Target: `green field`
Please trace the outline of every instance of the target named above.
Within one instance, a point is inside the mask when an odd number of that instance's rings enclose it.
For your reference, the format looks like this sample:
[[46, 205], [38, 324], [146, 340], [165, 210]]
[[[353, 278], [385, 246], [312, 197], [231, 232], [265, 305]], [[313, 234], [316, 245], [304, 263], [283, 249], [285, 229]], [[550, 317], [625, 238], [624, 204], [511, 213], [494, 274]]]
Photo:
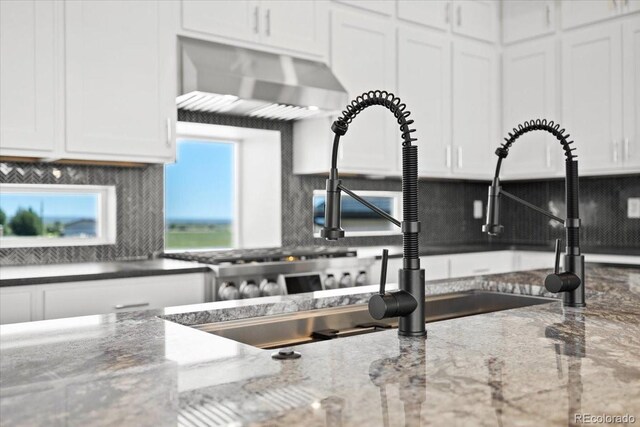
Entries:
[[165, 245], [166, 249], [190, 249], [213, 248], [228, 248], [232, 247], [232, 234], [230, 226], [219, 226], [214, 228], [194, 227], [190, 227], [185, 230], [181, 230], [171, 229], [167, 231]]

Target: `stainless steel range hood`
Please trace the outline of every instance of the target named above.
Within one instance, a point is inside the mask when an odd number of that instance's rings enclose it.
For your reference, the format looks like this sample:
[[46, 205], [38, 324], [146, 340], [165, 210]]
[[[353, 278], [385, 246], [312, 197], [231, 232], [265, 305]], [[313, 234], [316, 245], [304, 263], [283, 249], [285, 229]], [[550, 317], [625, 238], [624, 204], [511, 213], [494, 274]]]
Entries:
[[346, 105], [348, 98], [346, 91], [328, 67], [323, 63], [223, 44], [180, 37], [181, 83], [181, 94], [177, 99], [178, 108], [191, 111], [212, 112], [284, 120], [293, 120], [338, 112]]

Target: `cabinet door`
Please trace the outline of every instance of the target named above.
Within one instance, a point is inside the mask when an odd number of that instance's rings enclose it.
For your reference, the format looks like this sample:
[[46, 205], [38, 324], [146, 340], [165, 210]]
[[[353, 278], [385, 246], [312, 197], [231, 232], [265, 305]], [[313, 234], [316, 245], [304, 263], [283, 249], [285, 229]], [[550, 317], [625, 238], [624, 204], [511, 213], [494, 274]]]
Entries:
[[625, 168], [640, 172], [640, 63], [640, 17], [635, 17], [623, 23], [623, 87], [624, 117], [623, 115], [624, 127], [623, 143], [624, 157], [624, 164]]
[[451, 278], [479, 275], [505, 273], [513, 270], [513, 251], [493, 251], [489, 252], [482, 252], [450, 255], [451, 269]]
[[495, 147], [499, 141], [496, 136], [497, 126], [497, 85], [496, 52], [492, 46], [470, 41], [459, 41], [454, 41], [453, 66], [453, 132], [452, 137], [455, 157], [453, 171], [455, 175], [479, 178], [491, 178], [493, 174], [493, 165]]
[[32, 293], [30, 290], [0, 289], [0, 324], [27, 322], [32, 320]]
[[622, 119], [621, 78], [622, 74], [621, 39], [621, 26], [617, 23], [610, 23], [565, 34], [563, 39], [562, 70], [562, 96], [563, 125], [571, 135], [571, 139], [575, 141], [581, 172], [597, 172], [616, 171], [622, 163], [622, 151], [621, 142]]
[[521, 271], [539, 269], [548, 269], [553, 268], [555, 261], [555, 254], [551, 251], [544, 252], [522, 251], [514, 251], [514, 271]]
[[425, 269], [425, 278], [427, 281], [436, 280], [449, 279], [449, 255], [439, 255], [437, 256], [432, 256], [420, 257], [421, 265], [422, 268]]
[[55, 93], [55, 83], [56, 69], [54, 65], [54, 1], [45, 1], [27, 0], [23, 1], [0, 1], [0, 126], [1, 154], [42, 156], [53, 151], [54, 147]]
[[394, 11], [395, 4], [395, 0], [336, 0], [341, 3], [346, 4], [364, 9], [386, 15], [392, 15]]
[[516, 0], [502, 1], [503, 19], [503, 42], [508, 43], [551, 33], [554, 31], [555, 15], [555, 9], [554, 2], [550, 0], [544, 1]]
[[[503, 126], [501, 137], [506, 137], [513, 128], [525, 121], [543, 119], [558, 121], [555, 106], [556, 93], [555, 82], [555, 44], [552, 39], [530, 41], [506, 48], [503, 57]], [[503, 164], [502, 178], [522, 178], [552, 176], [562, 163], [563, 152], [555, 137], [543, 132], [533, 132], [519, 138], [511, 148], [508, 158]]]
[[640, 0], [625, 0], [622, 6], [622, 12], [625, 13], [631, 13], [635, 12], [640, 11]]
[[438, 29], [446, 30], [449, 26], [450, 1], [446, 0], [416, 1], [414, 0], [400, 0], [397, 2], [398, 12], [398, 18]]
[[415, 120], [416, 136], [418, 140], [419, 164], [419, 174], [424, 176], [449, 174], [451, 166], [451, 147], [450, 143], [451, 121], [450, 113], [451, 103], [451, 78], [450, 43], [447, 37], [434, 35], [430, 32], [410, 30], [400, 27], [398, 41], [398, 94], [407, 105], [412, 114], [410, 117]]
[[328, 13], [322, 2], [309, 0], [305, 1], [270, 0], [262, 1], [260, 6], [265, 20], [262, 40], [268, 44], [277, 47], [311, 53], [321, 54], [326, 43], [323, 42], [327, 35], [326, 28], [329, 22], [320, 15]]
[[[376, 89], [394, 91], [394, 73], [395, 67], [393, 30], [389, 21], [383, 18], [378, 19], [364, 14], [334, 11], [332, 17], [332, 67], [337, 77], [347, 90], [351, 99], [367, 91]], [[398, 153], [402, 144], [396, 120], [389, 111], [380, 107], [372, 107], [360, 113], [350, 125], [348, 133], [340, 140], [339, 165], [343, 168], [357, 172], [388, 173], [398, 169]]]
[[65, 3], [66, 33], [66, 115], [67, 130], [66, 147], [69, 152], [103, 155], [107, 158], [135, 160], [146, 157], [173, 158], [173, 127], [175, 123], [176, 69], [175, 49], [174, 2], [131, 1], [95, 1], [69, 2]]
[[620, 2], [615, 0], [561, 0], [562, 28], [570, 28], [585, 24], [602, 20], [617, 15], [620, 11]]
[[190, 0], [182, 0], [182, 20], [181, 25], [183, 29], [194, 31], [207, 35], [220, 36], [249, 41], [254, 41], [258, 39], [258, 35], [261, 29], [260, 14], [257, 1], [239, 0], [220, 0], [212, 1]]
[[98, 314], [153, 309], [204, 302], [205, 288], [204, 275], [200, 273], [120, 279], [79, 282], [49, 286], [44, 289], [44, 318], [49, 319]]
[[454, 8], [453, 27], [453, 32], [462, 35], [485, 41], [495, 42], [497, 38], [498, 29], [497, 2], [490, 0], [454, 0], [453, 4]]

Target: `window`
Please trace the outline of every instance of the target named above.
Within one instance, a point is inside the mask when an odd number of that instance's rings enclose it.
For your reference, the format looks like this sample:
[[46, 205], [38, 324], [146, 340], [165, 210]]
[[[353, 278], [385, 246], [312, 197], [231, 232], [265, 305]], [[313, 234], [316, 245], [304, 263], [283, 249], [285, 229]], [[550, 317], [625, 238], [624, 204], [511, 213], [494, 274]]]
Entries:
[[116, 223], [116, 205], [115, 186], [58, 185], [10, 184], [0, 184], [0, 246], [5, 248], [14, 247], [69, 246], [111, 244], [115, 243]]
[[[345, 232], [346, 236], [370, 236], [400, 234], [400, 229], [392, 223], [381, 217], [368, 208], [346, 194], [342, 193], [341, 198], [341, 225]], [[401, 221], [400, 206], [402, 196], [400, 192], [377, 191], [358, 191], [357, 194], [395, 218]], [[326, 194], [325, 190], [315, 190], [313, 194], [313, 216], [314, 236], [319, 237], [321, 229], [324, 225], [324, 214]]]
[[183, 139], [177, 141], [177, 163], [165, 165], [165, 249], [170, 250], [227, 248], [236, 247], [237, 234], [234, 230], [235, 222], [235, 142], [219, 142], [200, 139]]

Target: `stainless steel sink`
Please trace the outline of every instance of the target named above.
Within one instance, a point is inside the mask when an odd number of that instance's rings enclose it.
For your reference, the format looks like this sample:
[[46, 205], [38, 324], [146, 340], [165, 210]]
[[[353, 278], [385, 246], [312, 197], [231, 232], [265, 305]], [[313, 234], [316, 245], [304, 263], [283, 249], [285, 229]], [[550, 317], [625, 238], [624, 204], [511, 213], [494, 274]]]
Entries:
[[[397, 327], [397, 319], [389, 319], [377, 321], [371, 318], [365, 304], [353, 305], [270, 316], [198, 325], [195, 328], [253, 346], [267, 349], [298, 345], [323, 340], [362, 334]], [[469, 291], [426, 297], [426, 323], [436, 321], [548, 303], [557, 301], [549, 298], [484, 291]]]

